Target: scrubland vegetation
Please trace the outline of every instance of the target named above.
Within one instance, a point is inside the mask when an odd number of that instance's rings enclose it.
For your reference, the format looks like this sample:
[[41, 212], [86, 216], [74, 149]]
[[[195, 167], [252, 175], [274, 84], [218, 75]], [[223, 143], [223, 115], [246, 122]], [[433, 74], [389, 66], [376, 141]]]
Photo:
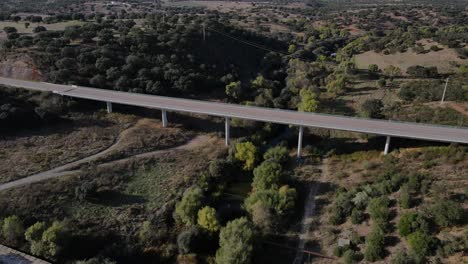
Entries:
[[[382, 137], [310, 128], [305, 131], [303, 159], [295, 159], [297, 128], [235, 119], [231, 121], [234, 138], [229, 147], [223, 148], [220, 118], [169, 113], [170, 128], [162, 128], [156, 117], [160, 112], [116, 105], [112, 114], [105, 113], [101, 104], [40, 93], [0, 87], [0, 184], [48, 171], [61, 165], [73, 164], [68, 171], [59, 177], [0, 191], [0, 243], [57, 263], [291, 263], [297, 260], [303, 263], [464, 263], [468, 243], [466, 221], [467, 147], [461, 146], [392, 139], [392, 153], [382, 156]], [[424, 0], [396, 4], [392, 1], [349, 1], [265, 2], [179, 1], [175, 2], [34, 1], [0, 2], [0, 74], [7, 77], [23, 76], [25, 67], [34, 73], [28, 77], [34, 80], [130, 92], [199, 99], [273, 108], [465, 127], [468, 123], [467, 16], [463, 1], [444, 2]], [[322, 256], [304, 255], [299, 245]], [[312, 206], [311, 219], [302, 218]], [[440, 104], [446, 83], [445, 104]]]

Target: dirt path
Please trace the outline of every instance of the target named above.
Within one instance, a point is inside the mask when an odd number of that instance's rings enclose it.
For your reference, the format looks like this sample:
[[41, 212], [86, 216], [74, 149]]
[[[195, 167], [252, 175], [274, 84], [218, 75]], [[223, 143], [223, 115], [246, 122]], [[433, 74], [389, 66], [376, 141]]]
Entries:
[[449, 106], [453, 109], [466, 116], [468, 116], [468, 111], [464, 108], [461, 106], [454, 102], [446, 102], [448, 105]]
[[301, 230], [299, 234], [299, 242], [295, 258], [292, 264], [300, 264], [304, 263], [304, 252], [305, 246], [309, 239], [309, 232], [310, 228], [315, 212], [316, 207], [316, 203], [315, 198], [319, 189], [321, 180], [325, 178], [328, 173], [327, 159], [325, 158], [322, 163], [319, 167], [321, 171], [321, 175], [319, 179], [314, 183], [309, 184], [310, 189], [308, 193], [304, 207], [304, 211]]
[[[123, 131], [116, 142], [108, 148], [96, 154], [61, 166], [47, 171], [36, 174], [17, 180], [0, 185], [0, 191], [45, 180], [48, 179], [74, 174], [80, 172], [80, 170], [73, 170], [73, 168], [79, 167], [79, 166], [102, 157], [110, 153], [114, 150], [118, 148], [123, 141], [126, 135], [130, 133], [131, 130], [135, 129], [136, 125]], [[205, 135], [199, 135], [183, 145], [167, 149], [148, 152], [135, 155], [122, 159], [110, 161], [99, 165], [99, 167], [111, 165], [117, 163], [122, 163], [132, 159], [150, 157], [154, 155], [176, 150], [183, 150], [192, 149], [203, 144], [209, 140], [209, 136]]]

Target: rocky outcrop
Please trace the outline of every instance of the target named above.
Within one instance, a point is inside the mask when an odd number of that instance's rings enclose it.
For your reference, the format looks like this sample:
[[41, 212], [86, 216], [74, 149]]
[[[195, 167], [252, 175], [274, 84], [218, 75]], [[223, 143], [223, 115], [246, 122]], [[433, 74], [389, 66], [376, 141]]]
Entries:
[[8, 56], [0, 61], [0, 76], [5, 77], [20, 79], [27, 80], [40, 81], [44, 81], [45, 79], [42, 74], [37, 68], [32, 58], [27, 55], [21, 54], [23, 55], [16, 55]]

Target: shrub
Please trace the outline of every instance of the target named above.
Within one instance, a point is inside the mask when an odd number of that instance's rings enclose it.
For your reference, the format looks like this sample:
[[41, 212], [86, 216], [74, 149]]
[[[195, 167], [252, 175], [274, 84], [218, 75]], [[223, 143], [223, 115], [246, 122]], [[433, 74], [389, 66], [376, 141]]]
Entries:
[[374, 226], [372, 230], [366, 238], [366, 245], [364, 255], [365, 260], [372, 262], [382, 259], [384, 254], [384, 234], [382, 230], [377, 226]]
[[364, 219], [364, 212], [362, 210], [355, 208], [352, 210], [351, 217], [351, 222], [354, 224], [361, 224]]
[[389, 204], [389, 200], [385, 197], [378, 197], [380, 198], [375, 198], [370, 201], [369, 204], [368, 209], [369, 207], [369, 213], [371, 218], [375, 223], [377, 225], [383, 230], [385, 230], [387, 226], [388, 222], [389, 214], [389, 210], [388, 206]]
[[397, 225], [398, 230], [400, 235], [404, 237], [405, 237], [417, 230], [417, 221], [416, 223], [417, 218], [417, 214], [415, 213], [410, 212], [402, 215]]
[[213, 232], [215, 232], [219, 230], [220, 226], [219, 222], [217, 218], [216, 211], [215, 209], [208, 206], [205, 206], [205, 207], [199, 210], [198, 213], [198, 225], [207, 230]]
[[402, 186], [404, 187], [400, 188], [400, 194], [398, 198], [398, 203], [402, 209], [407, 209], [411, 207], [411, 196], [407, 186]]
[[462, 219], [463, 215], [463, 209], [459, 203], [449, 200], [437, 200], [431, 208], [431, 213], [434, 217], [435, 223], [439, 226], [443, 227], [447, 227], [458, 223]]
[[187, 189], [184, 194], [181, 201], [176, 205], [175, 213], [182, 222], [187, 225], [192, 225], [196, 224], [198, 211], [202, 206], [203, 200], [204, 198], [202, 190], [198, 187], [192, 187]]
[[250, 222], [244, 217], [243, 217], [227, 223], [226, 227], [222, 228], [220, 234], [220, 247], [216, 253], [216, 263], [221, 264], [241, 264], [250, 263], [253, 253], [253, 244], [255, 236], [254, 230]]
[[344, 264], [351, 264], [356, 262], [356, 254], [354, 250], [350, 249], [347, 249], [343, 254], [342, 259]]
[[197, 227], [193, 226], [187, 229], [179, 234], [177, 238], [177, 243], [180, 255], [181, 254], [187, 254], [196, 251], [199, 240], [200, 234], [201, 236], [200, 231]]
[[391, 260], [390, 264], [413, 264], [415, 263], [411, 256], [409, 256], [406, 252], [406, 251], [399, 250]]
[[431, 236], [424, 232], [418, 230], [412, 234], [408, 235], [407, 240], [410, 247], [415, 254], [419, 259], [422, 259], [429, 254], [433, 243], [433, 239]]
[[2, 231], [3, 236], [7, 241], [14, 242], [19, 242], [24, 233], [24, 229], [23, 224], [19, 218], [18, 216], [10, 216], [6, 218], [3, 220]]

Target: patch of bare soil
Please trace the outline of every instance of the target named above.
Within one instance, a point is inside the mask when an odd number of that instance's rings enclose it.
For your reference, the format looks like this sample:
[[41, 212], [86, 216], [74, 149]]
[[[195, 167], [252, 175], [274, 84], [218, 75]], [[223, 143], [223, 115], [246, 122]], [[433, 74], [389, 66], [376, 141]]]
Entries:
[[15, 55], [10, 55], [0, 61], [0, 76], [5, 77], [26, 80], [40, 81], [44, 81], [45, 79], [42, 74], [37, 68], [32, 58], [27, 55], [23, 54], [19, 54]]
[[111, 114], [97, 113], [91, 117], [78, 114], [71, 117], [72, 121], [52, 126], [37, 130], [32, 130], [21, 132], [13, 136], [6, 136], [0, 140], [0, 183], [7, 182], [56, 167], [91, 155], [99, 152], [107, 148], [115, 142], [120, 132], [135, 121], [135, 117], [118, 114]]

